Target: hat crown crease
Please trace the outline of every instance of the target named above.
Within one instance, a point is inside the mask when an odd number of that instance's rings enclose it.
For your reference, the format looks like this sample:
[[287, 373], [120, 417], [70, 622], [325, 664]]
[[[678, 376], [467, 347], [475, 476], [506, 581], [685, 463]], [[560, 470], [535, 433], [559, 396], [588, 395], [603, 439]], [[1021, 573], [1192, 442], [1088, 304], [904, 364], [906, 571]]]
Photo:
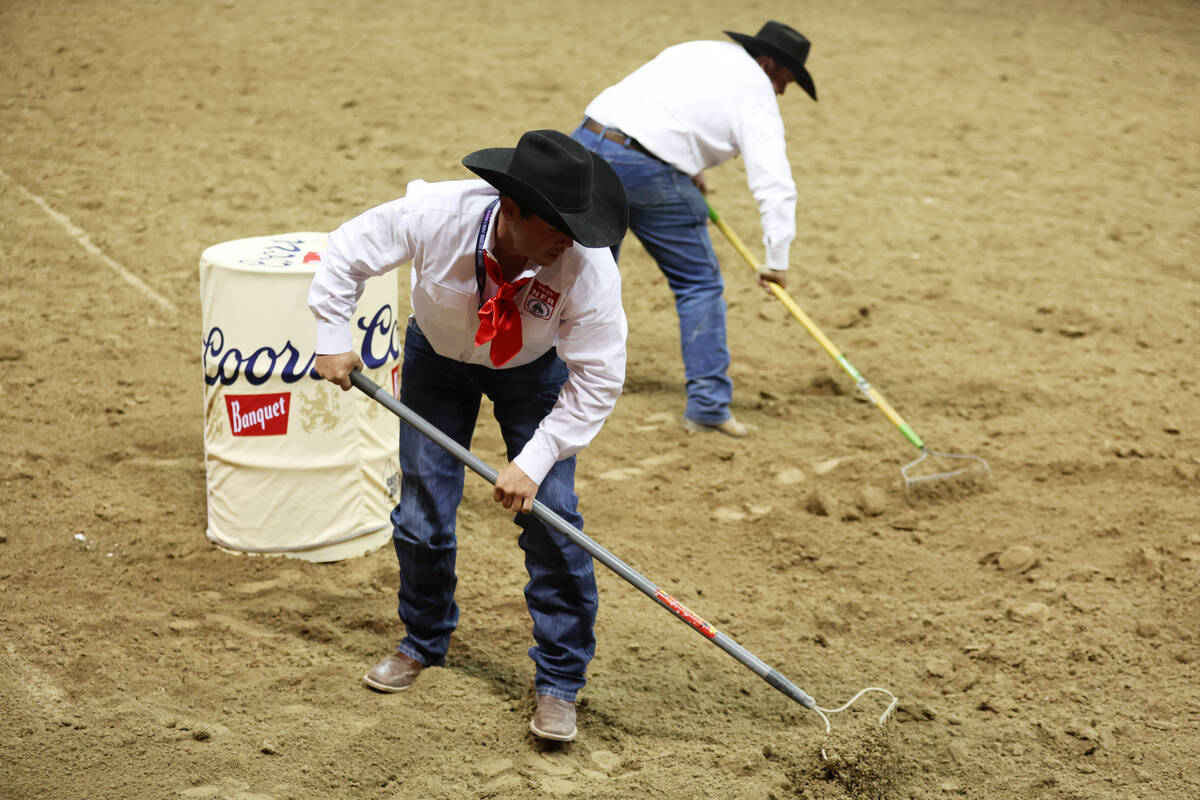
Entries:
[[592, 162], [587, 150], [580, 148], [581, 153], [573, 153], [552, 143], [547, 137], [527, 135], [515, 150], [510, 167], [510, 175], [537, 189], [561, 213], [579, 213], [589, 208], [593, 187]]
[[801, 63], [805, 62], [810, 51], [811, 43], [804, 36], [794, 29], [782, 23], [768, 22], [759, 31], [755, 37], [786, 50], [790, 48], [795, 50], [794, 54]]

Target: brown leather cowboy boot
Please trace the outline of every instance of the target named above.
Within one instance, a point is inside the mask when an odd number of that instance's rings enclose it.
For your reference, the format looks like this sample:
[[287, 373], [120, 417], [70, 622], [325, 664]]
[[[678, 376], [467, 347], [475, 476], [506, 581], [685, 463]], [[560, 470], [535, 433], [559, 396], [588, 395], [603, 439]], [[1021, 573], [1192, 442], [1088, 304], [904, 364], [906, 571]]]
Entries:
[[685, 416], [681, 423], [684, 430], [690, 432], [703, 433], [718, 432], [733, 438], [746, 438], [754, 427], [740, 422], [732, 417], [720, 423], [711, 425], [695, 421]]
[[363, 683], [369, 687], [382, 692], [397, 692], [409, 688], [423, 668], [422, 664], [414, 659], [398, 651], [393, 650], [369, 671], [363, 678]]
[[569, 742], [576, 738], [577, 733], [575, 703], [566, 701], [553, 696], [538, 694], [537, 699], [537, 707], [530, 724], [530, 731], [542, 739]]

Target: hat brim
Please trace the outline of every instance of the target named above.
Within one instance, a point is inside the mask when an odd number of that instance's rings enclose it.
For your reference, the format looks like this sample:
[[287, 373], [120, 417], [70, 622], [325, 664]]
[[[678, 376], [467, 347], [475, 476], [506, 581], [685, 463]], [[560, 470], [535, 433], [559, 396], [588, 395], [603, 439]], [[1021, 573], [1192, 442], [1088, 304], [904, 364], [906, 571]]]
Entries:
[[511, 175], [508, 171], [516, 148], [487, 148], [472, 153], [461, 160], [465, 166], [500, 191], [502, 195], [512, 197], [524, 211], [536, 214], [584, 247], [611, 247], [622, 242], [628, 226], [628, 206], [624, 188], [616, 172], [603, 158], [589, 152], [593, 168], [593, 181], [591, 202], [584, 211], [571, 213], [554, 207], [553, 203], [536, 187]]
[[750, 52], [755, 52], [769, 56], [789, 69], [795, 77], [797, 83], [814, 101], [818, 100], [813, 78], [802, 63], [798, 61], [785, 51], [770, 43], [755, 36], [729, 31], [723, 32]]

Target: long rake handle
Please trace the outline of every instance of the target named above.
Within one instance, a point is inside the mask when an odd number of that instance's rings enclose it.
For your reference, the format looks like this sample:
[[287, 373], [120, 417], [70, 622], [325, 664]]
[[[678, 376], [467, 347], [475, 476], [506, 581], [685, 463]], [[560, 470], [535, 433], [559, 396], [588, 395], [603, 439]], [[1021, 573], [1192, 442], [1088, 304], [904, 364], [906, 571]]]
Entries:
[[[673, 597], [655, 585], [542, 503], [534, 500], [532, 515], [568, 538], [650, 598], [708, 639], [779, 691], [807, 708], [816, 709], [814, 699], [777, 671], [698, 616]], [[349, 374], [353, 385], [429, 438], [473, 471], [494, 485], [498, 472], [372, 381], [357, 368]]]
[[[869, 383], [846, 357], [795, 302], [785, 289], [771, 281], [768, 286], [774, 294], [817, 341], [832, 359], [836, 362], [849, 374], [863, 394], [897, 427], [907, 440], [919, 449], [926, 449], [923, 440], [880, 393]], [[709, 217], [747, 264], [757, 273], [760, 268], [754, 257], [744, 243], [710, 205], [708, 206]]]

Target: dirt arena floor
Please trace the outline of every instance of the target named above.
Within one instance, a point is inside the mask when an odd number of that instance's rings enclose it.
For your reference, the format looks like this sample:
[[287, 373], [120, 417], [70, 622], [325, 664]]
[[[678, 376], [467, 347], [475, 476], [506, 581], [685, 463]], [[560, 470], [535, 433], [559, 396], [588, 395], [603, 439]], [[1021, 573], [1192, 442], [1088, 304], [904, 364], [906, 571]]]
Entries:
[[[1196, 365], [1200, 327], [1200, 5], [1182, 0], [743, 2], [415, 2], [8, 0], [0, 5], [0, 384], [3, 388], [0, 488], [0, 796], [7, 798], [814, 798], [1192, 798], [1200, 796], [1200, 420]], [[799, 304], [935, 449], [984, 456], [994, 472], [990, 484], [906, 494], [899, 469], [917, 453], [713, 232], [727, 278], [736, 415], [758, 428], [747, 442], [682, 432], [682, 371], [672, 299], [657, 269], [631, 237], [621, 263], [630, 326], [628, 384], [612, 418], [578, 463], [588, 534], [831, 708], [867, 685], [894, 691], [900, 706], [880, 733], [880, 695], [832, 717], [833, 731], [602, 567], [599, 642], [573, 745], [545, 746], [528, 735], [532, 670], [515, 527], [472, 476], [460, 519], [460, 626], [448, 663], [399, 696], [365, 691], [359, 676], [399, 638], [392, 549], [333, 563], [231, 555], [207, 541], [198, 258], [210, 244], [296, 230], [323, 231], [402, 192], [408, 180], [468, 178], [458, 159], [481, 146], [511, 146], [527, 128], [573, 128], [590, 98], [671, 43], [754, 30], [771, 17], [809, 35], [819, 104], [793, 88], [780, 101], [800, 197], [791, 289]], [[712, 203], [759, 255], [760, 228], [739, 161], [711, 171]], [[485, 412], [475, 449], [494, 463], [500, 439]]]

